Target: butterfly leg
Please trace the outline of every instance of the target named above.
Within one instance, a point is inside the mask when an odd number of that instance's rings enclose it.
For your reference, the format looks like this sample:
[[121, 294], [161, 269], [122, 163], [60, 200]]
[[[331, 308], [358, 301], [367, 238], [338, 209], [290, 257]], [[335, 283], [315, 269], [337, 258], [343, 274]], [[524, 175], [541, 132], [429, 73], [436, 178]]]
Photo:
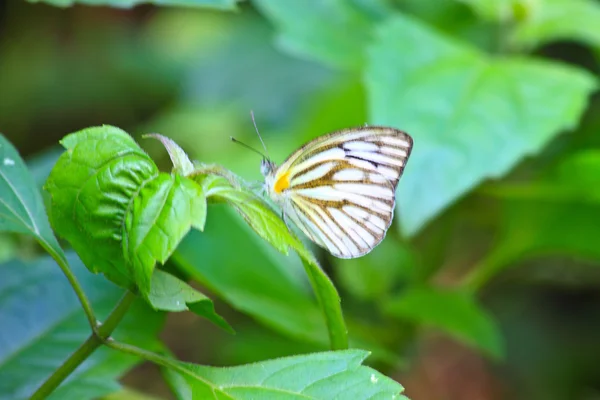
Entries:
[[286, 214], [283, 210], [281, 213], [281, 217], [284, 222], [290, 233], [293, 233], [291, 228], [289, 224], [287, 219]]

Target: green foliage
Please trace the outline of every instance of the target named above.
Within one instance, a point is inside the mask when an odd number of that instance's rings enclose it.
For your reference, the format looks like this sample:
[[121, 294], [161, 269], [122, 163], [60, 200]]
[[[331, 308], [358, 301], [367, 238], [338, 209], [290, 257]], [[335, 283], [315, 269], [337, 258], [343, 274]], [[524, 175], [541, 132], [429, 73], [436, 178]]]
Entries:
[[[419, 22], [405, 17], [395, 17], [379, 29], [377, 41], [370, 50], [370, 61], [366, 74], [373, 123], [400, 126], [416, 137], [414, 150], [399, 188], [400, 221], [406, 234], [413, 234], [450, 204], [470, 190], [484, 179], [503, 175], [527, 154], [539, 151], [548, 141], [562, 130], [571, 129], [575, 126], [586, 104], [587, 97], [596, 86], [595, 78], [585, 72], [565, 65], [519, 57], [492, 58], [443, 36]], [[422, 184], [423, 175], [427, 177], [427, 185]]]
[[456, 337], [460, 340], [484, 351], [495, 358], [500, 358], [503, 354], [503, 343], [497, 327], [489, 315], [477, 305], [476, 301], [469, 294], [456, 291], [443, 291], [422, 287], [415, 287], [390, 300], [384, 309], [391, 315], [441, 329]]
[[125, 257], [132, 267], [137, 286], [145, 294], [149, 290], [153, 272], [157, 261], [164, 264], [182, 239], [192, 227], [199, 230], [203, 229], [206, 217], [206, 201], [200, 187], [189, 179], [176, 175], [160, 174], [155, 178], [145, 183], [138, 191], [130, 203], [125, 218], [125, 229], [126, 235], [124, 239]]
[[[494, 276], [506, 268], [520, 262], [546, 256], [566, 256], [595, 261], [600, 260], [600, 250], [595, 239], [600, 233], [600, 229], [597, 222], [600, 217], [600, 179], [600, 152], [593, 149], [577, 153], [558, 164], [549, 175], [535, 185], [512, 185], [503, 189], [501, 194], [504, 199], [502, 219], [497, 240], [492, 249], [467, 278], [465, 282], [470, 288], [475, 289], [484, 285]], [[495, 195], [497, 190], [490, 193]]]
[[208, 178], [201, 181], [208, 199], [227, 203], [235, 209], [255, 232], [282, 253], [287, 255], [290, 248], [296, 251], [303, 261], [304, 266], [325, 317], [332, 349], [344, 349], [348, 347], [347, 332], [341, 309], [339, 296], [332, 282], [323, 271], [314, 257], [288, 228], [280, 217], [261, 199], [252, 193], [233, 186], [225, 178]]
[[152, 160], [148, 157], [128, 134], [118, 128], [103, 126], [84, 130], [67, 136], [61, 142], [67, 150], [59, 159], [48, 179], [46, 187], [51, 197], [51, 219], [57, 232], [68, 240], [92, 272], [102, 272], [115, 283], [128, 288], [137, 287], [144, 296], [149, 292], [152, 275], [156, 262], [164, 263], [191, 227], [202, 229], [206, 216], [206, 202], [198, 185], [185, 177], [160, 173]]
[[[416, 0], [255, 0], [242, 3], [231, 0], [40, 0], [61, 7], [78, 4], [72, 12], [9, 0], [0, 42], [0, 118], [5, 133], [28, 159], [29, 173], [12, 145], [0, 134], [0, 262], [20, 258], [0, 266], [0, 327], [0, 372], [0, 398], [28, 398], [44, 381], [61, 385], [41, 392], [54, 398], [149, 398], [132, 378], [120, 392], [117, 380], [142, 357], [162, 366], [177, 398], [403, 398], [401, 386], [362, 364], [367, 353], [356, 350], [309, 354], [329, 348], [361, 347], [372, 353], [368, 364], [385, 375], [418, 365], [410, 385], [414, 397], [422, 397], [420, 377], [435, 373], [445, 385], [434, 390], [463, 398], [471, 386], [444, 376], [447, 352], [429, 335], [424, 347], [414, 345], [426, 328], [434, 328], [490, 358], [489, 380], [524, 386], [506, 388], [517, 397], [557, 400], [590, 394], [582, 385], [595, 369], [596, 291], [600, 284], [598, 238], [600, 167], [598, 101], [587, 102], [597, 85], [600, 6], [594, 0], [443, 0], [435, 3]], [[416, 145], [398, 190], [397, 230], [390, 229], [384, 242], [368, 255], [354, 260], [337, 260], [315, 246], [314, 257], [262, 198], [231, 170], [250, 180], [259, 177], [259, 157], [228, 140], [230, 135], [261, 148], [247, 113], [252, 108], [273, 161], [280, 162], [303, 143], [329, 131], [367, 123], [391, 125], [412, 134]], [[261, 361], [233, 368], [204, 367], [162, 357], [170, 351], [156, 339], [162, 316], [153, 309], [197, 314], [175, 317], [161, 336], [196, 362], [222, 366]], [[77, 257], [68, 256], [74, 276], [48, 223], [38, 189], [51, 171], [43, 197], [57, 235], [65, 238], [92, 272], [101, 273], [128, 291], [121, 297], [121, 289], [85, 270]], [[108, 120], [135, 133], [162, 132], [143, 144], [152, 158], [125, 131], [109, 126], [90, 128], [63, 138], [63, 150], [43, 151], [74, 126], [86, 125]], [[178, 7], [98, 13], [86, 11], [86, 4], [127, 8], [143, 3]], [[224, 321], [203, 288], [232, 307]], [[39, 259], [37, 242], [55, 258], [67, 280], [48, 259]], [[187, 322], [202, 316], [221, 328]], [[459, 364], [451, 372], [479, 379]], [[239, 12], [229, 14], [199, 9], [232, 9], [240, 3]], [[68, 380], [47, 379], [54, 370]], [[126, 309], [136, 294], [145, 300]], [[86, 312], [79, 314], [73, 291]], [[523, 264], [534, 268], [506, 272]], [[73, 359], [78, 369], [67, 371]]]
[[148, 300], [153, 309], [175, 312], [190, 310], [198, 315], [206, 318], [217, 325], [233, 334], [233, 330], [225, 320], [215, 312], [214, 305], [210, 299], [184, 282], [172, 275], [157, 269], [153, 275], [151, 289], [148, 295]]
[[290, 336], [295, 339], [318, 344], [323, 350], [327, 345], [327, 333], [318, 305], [311, 296], [301, 263], [297, 258], [282, 256], [269, 247], [228, 210], [214, 206], [210, 210], [205, 236], [194, 231], [184, 240], [173, 255], [172, 260], [192, 279], [207, 287], [234, 307], [260, 321], [271, 328]]
[[600, 6], [596, 1], [588, 0], [542, 0], [538, 1], [516, 0], [502, 2], [486, 0], [469, 0], [465, 2], [470, 4], [475, 11], [487, 19], [512, 24], [507, 40], [511, 46], [529, 48], [542, 45], [556, 40], [573, 40], [580, 41], [596, 48], [600, 47], [600, 33], [597, 28], [600, 17]]
[[43, 205], [42, 198], [32, 177], [15, 148], [4, 136], [0, 133], [0, 231], [23, 233], [33, 237], [48, 251], [64, 260], [64, 254], [52, 231]]
[[[115, 283], [126, 288], [134, 287], [134, 276], [124, 257], [123, 250], [123, 242], [126, 237], [125, 222], [130, 205], [144, 184], [156, 178], [160, 174], [152, 160], [145, 154], [128, 134], [117, 128], [105, 126], [87, 129], [67, 136], [60, 142], [67, 150], [61, 156], [54, 167], [45, 186], [51, 199], [50, 219], [55, 230], [59, 235], [69, 241], [86, 266], [94, 273], [102, 272]], [[148, 290], [147, 286], [141, 290]]]
[[370, 4], [354, 0], [349, 1], [341, 0], [336, 0], [324, 5], [315, 0], [303, 1], [282, 2], [277, 0], [258, 0], [254, 2], [264, 14], [275, 22], [281, 31], [279, 38], [279, 44], [291, 52], [317, 60], [336, 67], [352, 69], [358, 69], [364, 64], [365, 56], [363, 51], [366, 45], [370, 40], [371, 30], [390, 10], [382, 0], [375, 0]]
[[33, 3], [44, 2], [59, 7], [67, 7], [75, 5], [76, 3], [93, 6], [110, 6], [118, 8], [131, 8], [140, 4], [152, 4], [166, 6], [181, 6], [188, 7], [211, 8], [221, 10], [234, 10], [236, 7], [237, 0], [27, 0]]
[[[26, 399], [89, 335], [89, 328], [83, 312], [71, 288], [52, 259], [45, 257], [32, 262], [11, 261], [0, 267], [0, 326], [7, 328], [0, 330], [0, 397], [13, 400]], [[52, 399], [77, 400], [84, 398], [95, 398], [119, 390], [118, 378], [139, 362], [139, 358], [105, 349], [100, 349], [75, 371], [72, 377], [53, 393]], [[158, 348], [159, 344], [156, 336], [162, 324], [163, 316], [141, 303], [136, 304], [113, 335], [116, 339], [131, 341], [148, 348]], [[66, 256], [71, 267], [90, 299], [99, 317], [104, 318], [122, 295], [122, 290], [99, 276], [89, 274], [74, 253]]]
[[183, 368], [176, 373], [168, 371], [169, 380], [179, 399], [184, 400], [199, 398], [230, 399], [331, 399], [335, 398], [370, 399], [378, 399], [391, 398], [401, 400], [407, 398], [399, 394], [404, 390], [402, 386], [372, 369], [361, 365], [362, 361], [368, 356], [367, 352], [356, 350], [329, 352], [290, 357], [230, 368], [217, 368], [181, 363]]
[[414, 257], [409, 247], [389, 241], [385, 241], [374, 250], [368, 258], [361, 258], [346, 260], [336, 260], [336, 276], [339, 280], [339, 283], [357, 299], [379, 301], [392, 294], [396, 286], [401, 282], [409, 282], [414, 280], [416, 267]]

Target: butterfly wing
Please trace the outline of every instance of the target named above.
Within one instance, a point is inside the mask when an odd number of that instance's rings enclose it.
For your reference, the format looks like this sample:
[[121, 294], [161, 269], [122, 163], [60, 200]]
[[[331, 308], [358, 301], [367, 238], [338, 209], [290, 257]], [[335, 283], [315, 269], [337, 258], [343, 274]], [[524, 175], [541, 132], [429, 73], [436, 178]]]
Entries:
[[363, 127], [335, 132], [318, 138], [306, 144], [290, 156], [275, 172], [275, 180], [284, 175], [290, 184], [286, 189], [283, 204], [284, 211], [309, 238], [319, 245], [327, 249], [334, 255], [341, 258], [354, 258], [366, 254], [382, 241], [392, 220], [395, 202], [395, 190], [412, 148], [412, 138], [402, 131], [385, 127]]

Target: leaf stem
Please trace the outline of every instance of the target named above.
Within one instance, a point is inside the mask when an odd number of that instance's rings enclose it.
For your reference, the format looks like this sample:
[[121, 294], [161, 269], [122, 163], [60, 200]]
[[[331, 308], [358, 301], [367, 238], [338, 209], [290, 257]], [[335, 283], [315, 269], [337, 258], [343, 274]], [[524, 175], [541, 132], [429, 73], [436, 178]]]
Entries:
[[98, 326], [98, 322], [90, 302], [76, 277], [70, 268], [67, 260], [63, 253], [58, 252], [44, 240], [39, 239], [38, 242], [57, 263], [69, 282], [76, 294], [80, 302], [93, 333], [97, 333]]
[[105, 345], [115, 350], [136, 356], [166, 368], [169, 368], [182, 374], [193, 377], [193, 378], [206, 384], [212, 386], [212, 384], [203, 377], [186, 368], [182, 363], [177, 360], [131, 345], [116, 341], [111, 338], [106, 340]]
[[169, 368], [189, 375], [189, 371], [180, 365], [177, 361], [159, 354], [131, 345], [117, 341], [111, 338], [109, 338], [105, 343], [107, 347], [129, 354], [136, 356], [161, 366]]
[[[101, 345], [106, 344], [110, 335], [114, 330], [122, 319], [136, 297], [131, 291], [127, 291], [123, 296], [107, 318], [104, 324], [100, 324], [80, 347], [40, 386], [30, 398], [30, 400], [39, 400], [44, 399], [54, 391], [63, 381]], [[67, 271], [74, 277], [67, 265]]]

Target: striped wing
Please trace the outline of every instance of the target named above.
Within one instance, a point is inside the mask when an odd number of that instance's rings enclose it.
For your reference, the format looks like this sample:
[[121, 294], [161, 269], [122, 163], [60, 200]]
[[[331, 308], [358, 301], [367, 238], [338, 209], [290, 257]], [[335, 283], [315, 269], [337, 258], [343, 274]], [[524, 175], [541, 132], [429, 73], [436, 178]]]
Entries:
[[392, 220], [395, 202], [395, 190], [412, 148], [412, 138], [402, 131], [385, 127], [363, 127], [335, 132], [318, 138], [308, 143], [290, 156], [276, 171], [276, 175], [288, 174], [289, 182], [283, 206], [284, 211], [309, 238], [336, 256], [342, 258], [354, 258], [366, 254], [382, 241]]

